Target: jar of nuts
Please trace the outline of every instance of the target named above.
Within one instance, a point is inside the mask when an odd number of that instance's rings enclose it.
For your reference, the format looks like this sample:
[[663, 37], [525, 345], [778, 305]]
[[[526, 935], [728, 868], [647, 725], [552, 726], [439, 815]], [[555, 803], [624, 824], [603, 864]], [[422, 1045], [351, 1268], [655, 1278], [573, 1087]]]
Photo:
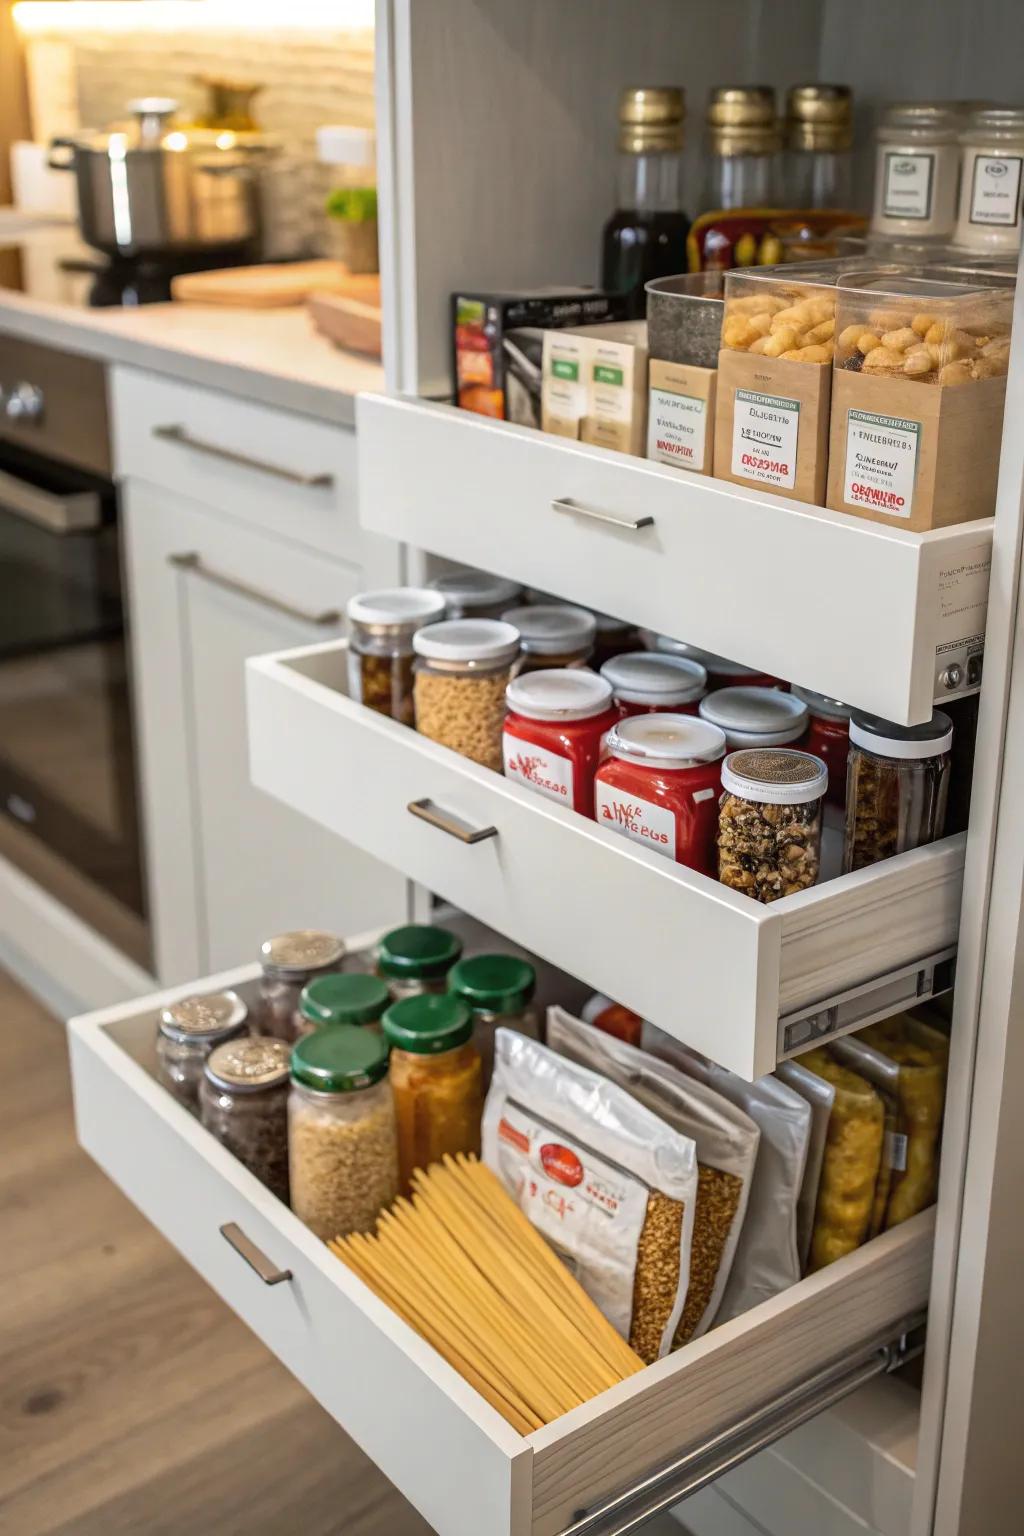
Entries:
[[840, 276], [838, 288], [836, 368], [878, 377], [949, 386], [1005, 375], [1008, 369], [1014, 283], [978, 273], [957, 282], [952, 271], [945, 280], [943, 268], [853, 271]]
[[266, 939], [261, 946], [262, 977], [260, 983], [261, 1007], [260, 1032], [291, 1042], [296, 1038], [296, 1016], [302, 991], [312, 978], [341, 972], [345, 951], [344, 941], [329, 933], [318, 930], [294, 930]]
[[381, 589], [350, 598], [346, 611], [350, 632], [349, 647], [349, 695], [353, 700], [407, 725], [413, 725], [413, 636], [420, 627], [444, 618], [447, 600], [441, 591], [413, 588]]
[[207, 1057], [216, 1046], [247, 1032], [248, 1009], [236, 992], [230, 991], [187, 997], [169, 1005], [161, 1011], [158, 1021], [156, 1047], [159, 1080], [181, 1103], [194, 1112], [198, 1112], [198, 1095]]
[[934, 841], [943, 835], [949, 786], [953, 725], [948, 715], [936, 709], [926, 724], [907, 727], [856, 711], [851, 715], [846, 824], [843, 867], [846, 873]]
[[748, 748], [729, 754], [722, 765], [722, 794], [719, 810], [719, 880], [725, 885], [766, 904], [814, 885], [819, 877], [823, 796], [827, 790], [828, 770], [823, 762], [810, 754], [785, 748]]
[[502, 768], [502, 736], [505, 714], [505, 692], [519, 649], [519, 632], [512, 624], [500, 621], [464, 619], [432, 624], [419, 631], [413, 640], [417, 657], [415, 672], [415, 721], [417, 730], [434, 741], [498, 773]]
[[290, 1047], [283, 1041], [263, 1036], [245, 1036], [217, 1046], [208, 1057], [199, 1091], [200, 1117], [205, 1128], [279, 1198], [285, 1201], [289, 1199], [287, 1106]]

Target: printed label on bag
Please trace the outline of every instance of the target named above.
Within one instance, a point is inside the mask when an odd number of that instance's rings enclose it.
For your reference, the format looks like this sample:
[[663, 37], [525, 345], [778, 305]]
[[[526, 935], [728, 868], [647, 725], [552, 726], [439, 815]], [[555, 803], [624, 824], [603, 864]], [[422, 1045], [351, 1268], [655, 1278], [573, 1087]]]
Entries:
[[933, 153], [909, 154], [888, 151], [885, 155], [883, 189], [883, 215], [887, 217], [926, 221], [931, 218], [935, 165], [935, 157]]
[[1021, 208], [1021, 185], [1024, 157], [978, 155], [974, 162], [972, 181], [970, 223], [975, 224], [1014, 227], [1019, 220]]
[[634, 796], [630, 796], [598, 780], [595, 785], [595, 815], [598, 822], [674, 860], [676, 856], [676, 826], [674, 812]]
[[920, 424], [915, 421], [851, 409], [848, 414], [844, 499], [848, 504], [870, 508], [892, 516], [911, 517], [920, 431]]
[[648, 428], [648, 458], [695, 471], [704, 471], [706, 427], [706, 400], [692, 396], [651, 389], [650, 394]]
[[885, 1146], [885, 1156], [886, 1164], [893, 1172], [905, 1172], [907, 1167], [907, 1158], [908, 1138], [906, 1134], [891, 1131], [886, 1133]]
[[523, 740], [506, 732], [503, 737], [504, 749], [505, 775], [569, 807], [574, 809], [573, 768], [571, 760], [548, 749]]
[[797, 400], [739, 389], [735, 391], [732, 449], [732, 473], [741, 478], [787, 488], [795, 487], [800, 405]]

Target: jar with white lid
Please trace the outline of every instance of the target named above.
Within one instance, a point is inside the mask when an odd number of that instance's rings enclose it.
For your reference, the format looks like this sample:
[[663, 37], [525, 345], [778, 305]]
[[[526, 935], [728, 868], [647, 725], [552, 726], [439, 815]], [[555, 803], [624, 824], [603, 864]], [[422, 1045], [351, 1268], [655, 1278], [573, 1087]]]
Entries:
[[245, 1003], [235, 991], [227, 991], [185, 997], [162, 1009], [158, 1019], [156, 1046], [158, 1079], [181, 1103], [194, 1112], [198, 1112], [198, 1095], [206, 1061], [215, 1046], [247, 1033], [248, 1010]]
[[520, 675], [509, 683], [503, 741], [505, 777], [588, 817], [594, 817], [594, 777], [600, 760], [603, 737], [618, 718], [612, 706], [612, 686], [606, 679], [584, 668], [540, 671]]
[[515, 670], [517, 675], [547, 668], [558, 669], [586, 666], [592, 656], [597, 629], [595, 616], [588, 611], [573, 605], [552, 602], [544, 604], [532, 604], [509, 609], [503, 615], [504, 622], [513, 625], [519, 633], [521, 654]]
[[807, 751], [823, 760], [828, 768], [829, 777], [826, 802], [840, 809], [845, 808], [847, 767], [851, 707], [843, 702], [805, 688], [794, 685], [792, 693], [808, 707], [809, 719], [805, 747]]
[[819, 876], [823, 797], [827, 791], [828, 769], [822, 760], [809, 753], [783, 748], [747, 748], [730, 753], [723, 764], [718, 841], [720, 883], [765, 904], [815, 885]]
[[260, 1028], [262, 1033], [292, 1042], [296, 1039], [299, 1028], [298, 1008], [302, 990], [313, 978], [341, 972], [347, 947], [340, 938], [323, 930], [292, 930], [265, 940], [260, 947], [262, 974], [260, 984], [261, 1007]]
[[956, 246], [983, 253], [1015, 255], [1021, 244], [1022, 193], [1024, 184], [1024, 107], [987, 107], [971, 114], [961, 136], [962, 153], [959, 208], [954, 240]]
[[670, 714], [646, 714], [619, 721], [609, 732], [605, 740], [606, 755], [597, 772], [595, 783], [595, 818], [598, 824], [666, 857], [711, 877], [716, 873], [717, 802], [720, 789], [720, 764], [725, 752], [725, 735], [717, 727], [696, 717]]
[[641, 651], [610, 658], [601, 668], [601, 674], [612, 686], [614, 705], [620, 719], [651, 712], [694, 714], [707, 686], [707, 671], [699, 663], [684, 657]]
[[800, 740], [806, 733], [808, 722], [808, 707], [802, 700], [792, 693], [756, 687], [729, 687], [707, 694], [698, 707], [700, 716], [718, 727], [724, 732], [729, 749], [783, 746]]
[[943, 835], [949, 786], [953, 725], [948, 715], [936, 709], [927, 723], [908, 727], [857, 711], [851, 715], [843, 870], [849, 872], [937, 840]]
[[414, 662], [413, 637], [417, 630], [444, 617], [446, 606], [443, 593], [425, 588], [397, 588], [378, 590], [356, 595], [348, 601], [346, 612], [349, 628], [348, 676], [350, 698], [405, 725], [413, 725], [413, 676]]
[[642, 638], [648, 650], [685, 658], [702, 666], [707, 674], [709, 685], [712, 691], [731, 686], [780, 688], [784, 686], [780, 679], [774, 676], [746, 666], [691, 644], [677, 640], [669, 636], [645, 631]]
[[870, 234], [940, 241], [949, 238], [955, 226], [960, 168], [959, 131], [962, 119], [955, 104], [944, 102], [911, 102], [893, 104], [886, 109], [876, 129], [875, 192]]
[[505, 714], [505, 691], [521, 646], [519, 632], [511, 623], [486, 619], [461, 619], [432, 624], [418, 631], [414, 638], [416, 657], [414, 690], [416, 730], [435, 742], [499, 773], [502, 768], [502, 732]]
[[522, 587], [512, 580], [480, 570], [467, 568], [443, 574], [432, 581], [429, 586], [445, 598], [447, 619], [472, 618], [501, 618], [506, 610], [521, 599]]

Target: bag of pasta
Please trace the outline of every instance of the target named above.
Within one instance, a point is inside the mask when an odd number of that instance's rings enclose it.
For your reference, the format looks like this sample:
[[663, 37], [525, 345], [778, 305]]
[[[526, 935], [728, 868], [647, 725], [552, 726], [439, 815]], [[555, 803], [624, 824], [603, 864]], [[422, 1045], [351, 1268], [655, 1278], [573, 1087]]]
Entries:
[[891, 1167], [890, 1184], [883, 1223], [885, 1230], [899, 1224], [933, 1204], [937, 1194], [940, 1143], [948, 1063], [948, 1042], [940, 1032], [912, 1016], [899, 1015], [861, 1031], [858, 1039], [885, 1059], [896, 1074], [899, 1124], [887, 1152]]
[[869, 1235], [876, 1185], [881, 1166], [885, 1126], [885, 1111], [881, 1097], [865, 1078], [839, 1062], [822, 1047], [801, 1054], [800, 1063], [830, 1084], [835, 1090], [821, 1172], [809, 1262], [810, 1272], [820, 1269], [860, 1247]]

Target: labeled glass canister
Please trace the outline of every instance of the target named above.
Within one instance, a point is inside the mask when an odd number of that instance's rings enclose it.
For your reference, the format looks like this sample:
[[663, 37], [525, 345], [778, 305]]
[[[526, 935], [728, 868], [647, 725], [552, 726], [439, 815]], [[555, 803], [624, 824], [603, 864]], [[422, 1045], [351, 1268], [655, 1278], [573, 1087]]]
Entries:
[[829, 774], [824, 762], [808, 753], [784, 748], [751, 748], [729, 753], [722, 767], [722, 795], [719, 808], [718, 877], [721, 883], [765, 904], [815, 885], [819, 877], [823, 801]]
[[747, 747], [780, 746], [797, 742], [805, 735], [808, 724], [808, 706], [793, 693], [759, 687], [740, 686], [719, 689], [706, 695], [699, 704], [700, 717], [721, 728], [725, 735], [729, 750]]
[[1024, 107], [986, 107], [971, 113], [961, 135], [962, 154], [959, 205], [954, 241], [957, 247], [985, 254], [1015, 256], [1021, 244], [1022, 193], [1024, 189]]
[[463, 959], [449, 975], [450, 991], [472, 1009], [475, 1043], [482, 1062], [484, 1092], [488, 1089], [493, 1071], [496, 1028], [507, 1027], [538, 1041], [542, 1038], [541, 1016], [533, 1000], [536, 988], [536, 971], [529, 962], [516, 956], [497, 954], [482, 954]]
[[282, 1201], [289, 1200], [287, 1104], [290, 1048], [286, 1042], [266, 1036], [244, 1036], [217, 1046], [207, 1059], [199, 1092], [200, 1117], [205, 1128]]
[[780, 688], [785, 687], [779, 678], [742, 664], [669, 636], [647, 631], [643, 634], [644, 644], [648, 650], [669, 655], [678, 656], [695, 662], [704, 668], [708, 679], [708, 688], [712, 691], [734, 686]]
[[346, 612], [349, 628], [349, 694], [352, 699], [403, 724], [412, 726], [414, 718], [413, 690], [414, 670], [413, 636], [419, 628], [444, 618], [446, 607], [445, 597], [440, 591], [414, 588], [380, 589], [357, 595], [348, 602]]
[[726, 746], [724, 733], [712, 724], [691, 716], [667, 714], [648, 714], [619, 721], [608, 734], [605, 744], [607, 755], [598, 770], [595, 782], [595, 810], [597, 823], [703, 874], [714, 876], [716, 869], [717, 802], [720, 786], [720, 765]]
[[444, 597], [446, 606], [445, 616], [449, 619], [472, 618], [501, 618], [507, 609], [521, 599], [522, 589], [519, 584], [506, 578], [483, 571], [467, 568], [440, 575], [431, 582], [430, 586]]
[[520, 645], [519, 632], [512, 624], [496, 620], [462, 619], [433, 624], [416, 633], [415, 708], [417, 730], [428, 738], [482, 765], [500, 773], [502, 764], [502, 731], [505, 713], [505, 692]]
[[296, 1019], [300, 996], [304, 988], [314, 977], [340, 972], [346, 951], [343, 940], [322, 930], [292, 930], [265, 940], [261, 946], [262, 975], [260, 985], [261, 1009], [260, 1032], [291, 1042], [296, 1038]]
[[198, 1096], [207, 1057], [216, 1046], [246, 1033], [248, 1016], [247, 1006], [235, 991], [229, 991], [187, 997], [169, 1005], [161, 1011], [157, 1025], [156, 1051], [158, 1080], [188, 1109], [198, 1113]]
[[390, 931], [380, 942], [377, 957], [377, 973], [387, 983], [391, 1002], [426, 993], [442, 993], [446, 991], [448, 974], [460, 958], [463, 947], [461, 939], [453, 932], [440, 926], [412, 923]]
[[599, 762], [604, 734], [616, 721], [610, 682], [587, 669], [532, 672], [513, 679], [507, 690], [508, 713], [504, 722], [503, 749], [505, 777], [593, 819], [594, 811], [594, 778]]
[[391, 1047], [390, 1074], [398, 1132], [399, 1177], [402, 1190], [408, 1193], [412, 1172], [456, 1153], [480, 1154], [483, 1101], [481, 1059], [473, 1040], [473, 1021], [469, 1005], [453, 994], [410, 997], [390, 1006], [383, 1020], [384, 1034]]
[[575, 605], [551, 603], [521, 606], [506, 611], [502, 618], [519, 631], [521, 653], [515, 669], [517, 675], [534, 671], [587, 666], [593, 653], [597, 628], [594, 614]]
[[849, 209], [854, 206], [852, 180], [852, 147], [853, 143], [852, 94], [849, 86], [833, 84], [806, 84], [790, 87], [787, 96], [787, 114], [785, 130], [784, 181], [786, 206], [796, 209]]
[[315, 978], [306, 985], [300, 996], [296, 1022], [296, 1037], [300, 1038], [321, 1027], [347, 1025], [379, 1028], [379, 1022], [390, 1001], [387, 984], [377, 976], [354, 972], [333, 974]]
[[958, 135], [962, 120], [954, 103], [924, 102], [894, 103], [885, 110], [876, 130], [875, 185], [870, 234], [914, 240], [941, 241], [950, 239], [956, 223], [960, 162]]
[[706, 690], [708, 673], [700, 664], [687, 658], [647, 651], [642, 651], [611, 658], [602, 666], [601, 675], [612, 685], [614, 706], [620, 719], [651, 712], [696, 714], [698, 705]]
[[829, 776], [826, 802], [840, 809], [845, 807], [846, 795], [847, 762], [849, 750], [849, 727], [851, 707], [840, 701], [802, 687], [793, 686], [792, 693], [807, 706], [809, 717], [804, 744], [805, 750], [825, 761]]
[[843, 869], [846, 873], [932, 842], [943, 836], [948, 795], [953, 728], [949, 715], [935, 709], [930, 720], [922, 725], [907, 727], [856, 711], [851, 715]]

